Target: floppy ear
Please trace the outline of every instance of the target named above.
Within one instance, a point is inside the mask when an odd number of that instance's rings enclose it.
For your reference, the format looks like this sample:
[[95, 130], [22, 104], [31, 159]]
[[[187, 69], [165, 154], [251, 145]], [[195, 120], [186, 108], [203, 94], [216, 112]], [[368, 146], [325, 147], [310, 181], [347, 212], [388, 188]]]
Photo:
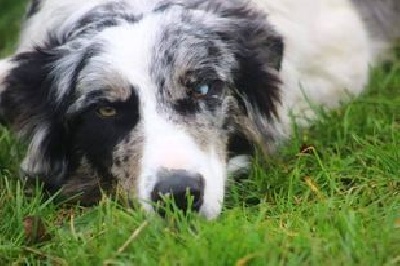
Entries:
[[279, 73], [284, 52], [284, 44], [283, 39], [268, 22], [265, 14], [256, 11], [255, 7], [249, 6], [235, 6], [221, 12], [222, 16], [231, 20], [224, 33], [221, 33], [222, 38], [232, 43], [238, 65], [234, 78], [235, 91], [242, 115], [238, 115], [237, 122], [240, 133], [249, 137], [252, 142], [259, 144], [264, 152], [267, 153], [273, 148], [274, 139], [279, 135], [279, 131], [275, 126], [278, 119], [278, 108], [280, 104], [280, 82]]
[[26, 155], [21, 165], [23, 173], [28, 176], [46, 178], [51, 184], [55, 184], [63, 178], [67, 171], [68, 165], [66, 153], [68, 143], [67, 132], [62, 118], [61, 111], [62, 106], [55, 104], [54, 97], [51, 91], [52, 81], [50, 74], [52, 70], [51, 66], [59, 56], [55, 53], [49, 53], [39, 50], [35, 50], [16, 55], [15, 57], [6, 61], [1, 61], [0, 69], [1, 71], [0, 99], [1, 115], [6, 123], [14, 131], [20, 136], [26, 138], [28, 142], [28, 147]]
[[235, 88], [237, 92], [237, 97], [245, 115], [239, 120], [239, 125], [244, 133], [252, 138], [253, 142], [259, 144], [264, 153], [268, 153], [273, 149], [272, 145], [277, 135], [277, 130], [274, 125], [278, 119], [278, 106], [280, 103], [280, 85], [279, 70], [280, 70], [284, 47], [282, 38], [265, 25], [256, 25], [249, 23], [238, 32], [239, 39], [238, 44], [237, 59], [239, 63], [239, 67], [235, 76]]

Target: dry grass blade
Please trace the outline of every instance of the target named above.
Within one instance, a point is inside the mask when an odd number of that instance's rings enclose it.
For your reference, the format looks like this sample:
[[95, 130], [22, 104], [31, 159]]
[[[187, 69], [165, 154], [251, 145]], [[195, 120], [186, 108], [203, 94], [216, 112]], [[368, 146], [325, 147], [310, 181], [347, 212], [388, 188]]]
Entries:
[[303, 144], [300, 148], [300, 154], [314, 154], [315, 151], [315, 147], [313, 145]]
[[235, 266], [245, 266], [249, 264], [256, 256], [257, 258], [257, 254], [250, 254], [240, 259], [236, 262]]
[[51, 265], [68, 265], [68, 263], [64, 259], [47, 254], [39, 250], [29, 247], [25, 247], [24, 250], [33, 254], [42, 258], [40, 259], [46, 259], [51, 261]]
[[323, 195], [318, 187], [315, 183], [310, 176], [306, 176], [304, 179], [305, 183], [309, 186], [310, 190], [317, 195], [319, 199], [324, 199], [324, 195]]
[[148, 223], [149, 222], [145, 221], [136, 229], [125, 243], [118, 249], [117, 254], [119, 254], [123, 252], [133, 241], [148, 224]]

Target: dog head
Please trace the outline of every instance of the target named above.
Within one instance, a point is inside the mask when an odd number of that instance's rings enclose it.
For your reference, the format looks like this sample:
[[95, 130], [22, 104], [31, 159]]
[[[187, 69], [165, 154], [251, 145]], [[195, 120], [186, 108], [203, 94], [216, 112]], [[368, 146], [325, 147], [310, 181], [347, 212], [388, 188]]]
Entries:
[[120, 187], [132, 198], [138, 198], [146, 210], [153, 210], [151, 202], [160, 200], [163, 195], [172, 193], [179, 207], [187, 209], [185, 194], [189, 190], [194, 199], [192, 208], [211, 219], [221, 212], [226, 180], [228, 173], [249, 165], [244, 156], [257, 144], [266, 152], [275, 135], [274, 124], [279, 97], [279, 81], [278, 74], [283, 52], [283, 41], [268, 23], [265, 16], [243, 1], [167, 1], [156, 4], [147, 11], [138, 12], [134, 5], [119, 1], [110, 2], [93, 8], [66, 22], [49, 34], [48, 42], [18, 54], [2, 63], [1, 114], [11, 127], [27, 139], [29, 144], [22, 168], [25, 175], [39, 177], [50, 192], [62, 188], [63, 193], [83, 193], [82, 203], [93, 202], [99, 194], [99, 186], [106, 190]]

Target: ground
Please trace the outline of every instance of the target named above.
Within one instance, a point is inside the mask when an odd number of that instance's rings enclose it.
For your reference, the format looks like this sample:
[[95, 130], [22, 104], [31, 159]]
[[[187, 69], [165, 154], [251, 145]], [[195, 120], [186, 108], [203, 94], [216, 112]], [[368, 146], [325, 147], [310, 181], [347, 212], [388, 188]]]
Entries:
[[[97, 206], [89, 208], [69, 206], [43, 199], [40, 193], [30, 198], [23, 194], [23, 185], [17, 182], [18, 164], [23, 154], [24, 145], [17, 143], [11, 133], [2, 127], [0, 133], [0, 265], [18, 264], [83, 265], [303, 265], [400, 265], [400, 61], [395, 61], [373, 71], [369, 87], [365, 95], [337, 110], [321, 114], [320, 121], [307, 131], [296, 129], [296, 135], [282, 147], [276, 155], [254, 163], [251, 176], [240, 183], [230, 184], [224, 213], [215, 221], [206, 221], [194, 215], [187, 217], [177, 214], [164, 219], [148, 216], [136, 209], [127, 208], [106, 197]], [[23, 12], [23, 0], [1, 0], [0, 27], [0, 56], [11, 52], [17, 36], [19, 22]]]

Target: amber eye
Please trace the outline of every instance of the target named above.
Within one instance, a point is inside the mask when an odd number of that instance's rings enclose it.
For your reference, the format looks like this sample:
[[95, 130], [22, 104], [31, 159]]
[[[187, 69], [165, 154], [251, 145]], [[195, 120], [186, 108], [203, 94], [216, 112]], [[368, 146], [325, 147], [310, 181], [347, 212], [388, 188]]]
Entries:
[[108, 118], [116, 116], [117, 112], [115, 108], [111, 107], [101, 107], [97, 109], [97, 112], [100, 117], [104, 118]]

